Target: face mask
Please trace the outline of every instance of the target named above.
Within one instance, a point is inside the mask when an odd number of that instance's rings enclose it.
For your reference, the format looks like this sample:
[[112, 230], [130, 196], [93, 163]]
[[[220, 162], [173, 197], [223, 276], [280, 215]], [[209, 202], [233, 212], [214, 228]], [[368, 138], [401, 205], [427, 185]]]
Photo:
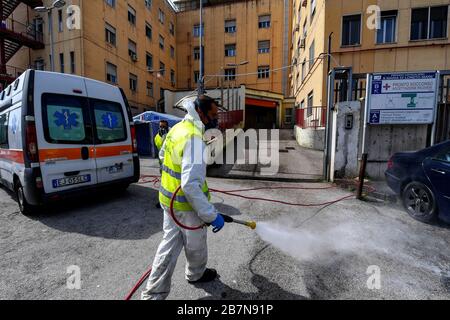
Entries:
[[168, 131], [167, 128], [159, 128], [159, 135], [162, 136], [166, 135]]
[[205, 131], [212, 129], [214, 129], [218, 128], [218, 119], [212, 119], [208, 116], [207, 115], [208, 121], [208, 122], [205, 126]]

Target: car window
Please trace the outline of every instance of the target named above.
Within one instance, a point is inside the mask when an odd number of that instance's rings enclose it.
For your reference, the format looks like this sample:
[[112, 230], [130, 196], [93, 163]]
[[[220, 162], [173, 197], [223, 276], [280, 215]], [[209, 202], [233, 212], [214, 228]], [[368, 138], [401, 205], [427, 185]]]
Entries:
[[5, 114], [0, 115], [0, 148], [7, 149], [8, 149], [8, 113], [3, 113]]
[[448, 149], [438, 154], [435, 158], [435, 159], [443, 161], [448, 162], [450, 163], [450, 149]]
[[73, 144], [87, 144], [92, 143], [92, 136], [89, 132], [87, 124], [89, 122], [88, 105], [86, 99], [78, 97], [66, 95], [44, 94], [43, 97], [42, 108], [45, 138], [50, 143]]
[[90, 104], [94, 111], [96, 138], [100, 144], [124, 141], [127, 139], [125, 120], [123, 113], [123, 109], [121, 104], [113, 102], [101, 100], [90, 100]]

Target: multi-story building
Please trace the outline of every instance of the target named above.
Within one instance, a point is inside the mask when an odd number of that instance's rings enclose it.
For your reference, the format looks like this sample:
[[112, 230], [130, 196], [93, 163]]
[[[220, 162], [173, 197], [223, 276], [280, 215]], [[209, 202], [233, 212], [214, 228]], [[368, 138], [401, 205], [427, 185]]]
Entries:
[[[220, 78], [209, 77], [212, 75], [225, 75], [225, 85], [232, 84], [243, 84], [253, 89], [288, 94], [288, 86], [287, 82], [289, 69], [282, 69], [272, 73], [271, 70], [281, 68], [289, 63], [289, 45], [290, 27], [288, 22], [290, 15], [290, 1], [274, 0], [246, 0], [242, 1], [209, 1], [205, 4], [203, 25], [205, 62], [205, 81], [207, 87], [220, 87]], [[199, 79], [200, 53], [199, 38], [201, 30], [198, 8], [199, 1], [174, 1], [181, 11], [177, 14], [178, 82], [178, 88], [195, 88]]]
[[[293, 6], [292, 35], [292, 61], [295, 65], [291, 75], [291, 88], [298, 108], [307, 110], [304, 121], [308, 124], [308, 117], [314, 117], [313, 107], [327, 106], [327, 91], [326, 87], [329, 62], [331, 68], [347, 66], [352, 68], [353, 78], [352, 100], [357, 100], [365, 95], [365, 80], [368, 73], [383, 72], [440, 70], [443, 84], [448, 82], [450, 70], [450, 42], [448, 35], [449, 0], [371, 0], [367, 1], [353, 0], [295, 0]], [[380, 8], [379, 27], [376, 27], [376, 8]], [[330, 59], [325, 55], [328, 51], [332, 53]], [[316, 119], [319, 123], [324, 124], [324, 120]], [[331, 48], [327, 47], [331, 38]], [[322, 113], [318, 112], [317, 117], [321, 117]]]
[[[174, 8], [166, 0], [99, 0], [93, 1], [71, 0], [63, 7], [52, 11], [54, 46], [54, 71], [80, 75], [119, 85], [125, 92], [129, 100], [133, 113], [138, 113], [156, 106], [158, 102], [163, 96], [164, 89], [174, 89], [176, 85], [176, 43], [175, 39], [176, 17]], [[37, 45], [24, 47], [7, 61], [8, 69], [15, 70], [25, 69], [29, 67], [51, 71], [51, 52], [48, 13], [37, 13], [33, 8], [37, 5], [52, 6], [53, 0], [43, 1], [14, 1], [19, 3], [11, 16], [21, 18], [22, 24], [37, 31], [46, 47]], [[67, 24], [67, 19], [74, 19], [71, 30]], [[80, 19], [79, 29], [76, 25], [76, 19]], [[5, 48], [11, 48], [8, 43]], [[78, 6], [71, 9], [71, 5]], [[78, 7], [80, 15], [76, 12]]]

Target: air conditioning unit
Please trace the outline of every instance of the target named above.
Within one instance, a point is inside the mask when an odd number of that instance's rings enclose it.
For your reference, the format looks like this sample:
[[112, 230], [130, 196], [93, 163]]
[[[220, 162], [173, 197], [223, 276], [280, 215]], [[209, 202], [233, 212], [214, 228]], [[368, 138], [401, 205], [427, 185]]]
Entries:
[[131, 54], [131, 56], [130, 56], [132, 60], [132, 61], [136, 62], [138, 59], [137, 60], [137, 55], [135, 54]]
[[298, 24], [296, 25], [294, 30], [296, 31], [294, 32], [299, 32], [300, 30], [300, 25]]
[[303, 0], [302, 5], [302, 7], [307, 7], [307, 6], [308, 1], [307, 0]]
[[300, 42], [300, 48], [304, 49], [306, 45], [306, 38], [302, 38]]

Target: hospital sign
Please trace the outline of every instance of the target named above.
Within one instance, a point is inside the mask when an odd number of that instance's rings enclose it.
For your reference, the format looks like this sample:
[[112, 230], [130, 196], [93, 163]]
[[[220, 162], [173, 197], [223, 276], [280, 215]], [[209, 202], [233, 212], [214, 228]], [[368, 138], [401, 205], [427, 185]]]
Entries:
[[368, 110], [368, 123], [373, 124], [430, 124], [434, 122], [434, 118], [437, 101], [437, 84], [438, 74], [434, 72], [415, 73], [379, 73], [369, 75], [369, 89], [367, 102]]

